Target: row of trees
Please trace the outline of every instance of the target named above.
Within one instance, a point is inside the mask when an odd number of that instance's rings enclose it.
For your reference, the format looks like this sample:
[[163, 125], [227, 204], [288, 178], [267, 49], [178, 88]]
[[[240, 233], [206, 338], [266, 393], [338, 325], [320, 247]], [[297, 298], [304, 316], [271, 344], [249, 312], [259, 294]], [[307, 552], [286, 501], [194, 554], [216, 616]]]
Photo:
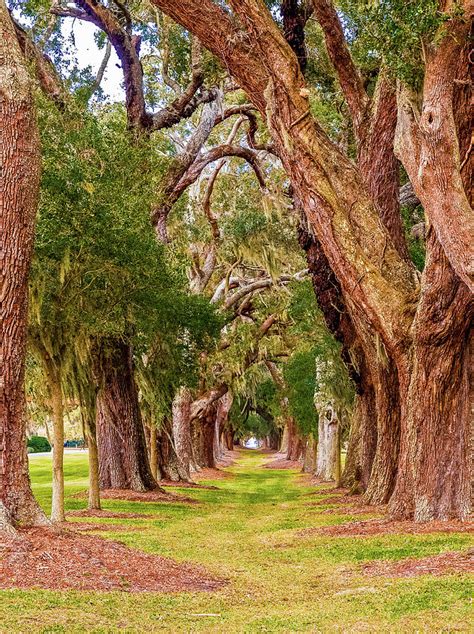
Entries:
[[[1, 526], [45, 521], [29, 489], [24, 438], [24, 375], [29, 293], [29, 396], [50, 411], [54, 424], [53, 521], [64, 520], [62, 457], [63, 419], [68, 410], [79, 407], [90, 453], [90, 507], [100, 507], [100, 488], [156, 489], [158, 478], [191, 481], [195, 470], [210, 465], [241, 435], [254, 432], [325, 479], [340, 481], [376, 503], [389, 502], [390, 515], [425, 520], [465, 516], [469, 509], [469, 345], [472, 317], [472, 211], [469, 205], [472, 166], [468, 120], [468, 38], [471, 7], [419, 2], [361, 6], [348, 0], [337, 11], [331, 1], [297, 2], [231, 1], [224, 8], [213, 2], [100, 2], [92, 0], [66, 2], [23, 2], [12, 19], [2, 2], [2, 128], [9, 132], [2, 139], [5, 258], [3, 355], [5, 359], [1, 443]], [[105, 58], [96, 77], [70, 60], [65, 23], [72, 18], [95, 25]], [[113, 47], [123, 69], [125, 108], [104, 101], [100, 85]], [[345, 470], [341, 475], [338, 449], [343, 435], [350, 440]], [[38, 193], [39, 210], [33, 266], [28, 277]], [[37, 124], [41, 134], [42, 180], [39, 188], [40, 156]], [[408, 33], [415, 46], [405, 50]], [[28, 21], [27, 32], [15, 20]]]

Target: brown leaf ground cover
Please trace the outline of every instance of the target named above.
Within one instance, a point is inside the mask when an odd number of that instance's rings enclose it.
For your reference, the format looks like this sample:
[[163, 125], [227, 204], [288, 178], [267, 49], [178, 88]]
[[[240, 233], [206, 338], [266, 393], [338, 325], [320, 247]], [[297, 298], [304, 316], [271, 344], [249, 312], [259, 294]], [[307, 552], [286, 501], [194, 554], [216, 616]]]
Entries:
[[200, 566], [180, 564], [170, 559], [144, 553], [128, 547], [118, 542], [96, 536], [83, 535], [71, 530], [44, 528], [20, 530], [15, 538], [4, 538], [0, 545], [0, 588], [41, 588], [59, 590], [69, 589], [103, 591], [119, 590], [129, 592], [155, 592], [212, 591], [222, 587], [226, 582], [211, 577]]
[[292, 461], [288, 460], [284, 457], [280, 457], [268, 462], [263, 466], [267, 469], [301, 469], [301, 463], [298, 461]]
[[356, 521], [335, 525], [316, 528], [305, 529], [304, 534], [312, 533], [314, 534], [343, 537], [354, 537], [397, 534], [411, 534], [452, 533], [474, 533], [474, 522], [448, 521], [436, 521], [428, 523], [417, 523], [406, 521], [392, 521], [385, 519], [367, 519], [369, 520]]
[[464, 552], [445, 552], [435, 556], [419, 558], [408, 558], [398, 561], [389, 562], [385, 561], [376, 561], [363, 565], [363, 573], [370, 576], [399, 577], [414, 577], [420, 575], [433, 575], [438, 576], [453, 573], [474, 573], [474, 548]]
[[97, 510], [79, 509], [66, 512], [66, 517], [93, 517], [107, 519], [146, 519], [155, 518], [155, 515], [151, 514], [117, 511], [113, 511], [105, 509]]
[[[130, 501], [137, 502], [149, 502], [176, 503], [197, 504], [198, 502], [194, 499], [180, 494], [167, 492], [164, 493], [159, 490], [141, 492], [133, 491], [126, 489], [107, 489], [102, 491], [101, 492], [101, 499]], [[87, 492], [82, 492], [74, 496], [78, 498], [86, 497]]]

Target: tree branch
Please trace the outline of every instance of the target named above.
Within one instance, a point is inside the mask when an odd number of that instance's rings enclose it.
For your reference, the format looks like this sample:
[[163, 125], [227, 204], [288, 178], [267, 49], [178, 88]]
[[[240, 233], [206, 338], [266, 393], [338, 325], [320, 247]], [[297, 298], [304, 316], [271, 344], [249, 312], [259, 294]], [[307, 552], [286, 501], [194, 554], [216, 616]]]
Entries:
[[332, 64], [338, 76], [339, 82], [350, 111], [356, 135], [359, 136], [358, 130], [363, 120], [369, 102], [369, 98], [366, 92], [359, 72], [352, 59], [339, 17], [334, 7], [332, 0], [313, 0], [314, 12], [323, 31], [328, 54]]

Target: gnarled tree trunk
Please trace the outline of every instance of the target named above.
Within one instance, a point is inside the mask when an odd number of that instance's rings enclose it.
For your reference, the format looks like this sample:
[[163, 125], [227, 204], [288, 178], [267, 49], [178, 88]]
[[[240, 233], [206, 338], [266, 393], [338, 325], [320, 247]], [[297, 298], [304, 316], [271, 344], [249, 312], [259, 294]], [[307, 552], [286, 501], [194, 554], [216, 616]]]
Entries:
[[110, 488], [129, 489], [137, 491], [146, 491], [156, 489], [157, 484], [150, 469], [144, 431], [138, 399], [138, 392], [134, 377], [134, 365], [130, 346], [121, 341], [115, 340], [103, 344], [98, 354], [96, 374], [99, 378], [99, 390], [97, 396], [97, 428], [100, 470], [100, 489]]
[[33, 244], [34, 226], [38, 198], [40, 165], [39, 142], [29, 77], [4, 0], [0, 0], [0, 163], [1, 167], [0, 190], [0, 234], [2, 259], [1, 274], [1, 318], [0, 355], [2, 370], [2, 387], [0, 391], [0, 530], [13, 530], [14, 523], [43, 524], [48, 521], [33, 497], [30, 485], [26, 447], [24, 377], [25, 365], [28, 286], [28, 278]]
[[414, 326], [414, 341], [410, 355], [400, 362], [399, 371], [402, 387], [402, 427], [399, 466], [395, 490], [389, 504], [391, 515], [396, 518], [414, 518], [417, 522], [467, 517], [470, 510], [470, 462], [469, 341], [474, 313], [474, 301], [468, 289], [455, 274], [431, 229], [428, 238], [428, 256], [424, 275], [424, 293], [421, 299]]

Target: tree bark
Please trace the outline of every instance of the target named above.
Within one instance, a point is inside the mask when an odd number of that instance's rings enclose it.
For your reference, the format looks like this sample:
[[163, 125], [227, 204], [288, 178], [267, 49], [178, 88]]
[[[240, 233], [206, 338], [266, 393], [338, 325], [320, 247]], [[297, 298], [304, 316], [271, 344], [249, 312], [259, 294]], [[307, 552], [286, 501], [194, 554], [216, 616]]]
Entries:
[[298, 461], [302, 458], [304, 449], [305, 443], [302, 437], [299, 433], [296, 422], [293, 417], [289, 416], [286, 423], [286, 427], [288, 431], [288, 446], [286, 459], [290, 461]]
[[158, 456], [158, 471], [161, 479], [176, 482], [184, 481], [185, 482], [190, 482], [192, 481], [182, 462], [177, 456], [175, 443], [173, 437], [173, 422], [170, 418], [165, 418], [162, 423], [158, 436], [157, 448]]
[[221, 456], [220, 440], [222, 433], [225, 429], [227, 427], [229, 414], [233, 403], [233, 396], [231, 392], [227, 392], [218, 402], [215, 424], [216, 433], [215, 434], [215, 457], [217, 461]]
[[3, 168], [0, 183], [0, 229], [2, 258], [1, 291], [1, 319], [0, 356], [2, 367], [2, 388], [0, 396], [0, 530], [12, 531], [14, 523], [43, 524], [48, 522], [33, 496], [30, 485], [26, 447], [24, 377], [25, 368], [28, 282], [39, 188], [40, 159], [38, 134], [29, 77], [4, 0], [0, 0], [0, 164]]
[[150, 426], [149, 451], [150, 469], [153, 476], [156, 480], [158, 477], [158, 462], [157, 439], [157, 430], [156, 426], [153, 422]]
[[428, 238], [428, 256], [424, 274], [423, 293], [414, 326], [414, 343], [410, 356], [399, 363], [400, 382], [402, 387], [402, 424], [399, 466], [395, 490], [389, 504], [390, 515], [395, 518], [413, 518], [417, 521], [443, 520], [454, 518], [465, 519], [470, 511], [470, 458], [469, 447], [470, 425], [469, 380], [469, 340], [474, 312], [474, 301], [468, 289], [455, 274], [431, 228]]
[[130, 346], [121, 341], [113, 340], [103, 344], [98, 354], [96, 375], [100, 377], [99, 390], [97, 396], [97, 425], [100, 471], [100, 489], [115, 488], [142, 491], [155, 490], [158, 485], [150, 470], [144, 431], [138, 399], [138, 392], [134, 377], [134, 365]]
[[326, 403], [325, 407], [318, 407], [319, 420], [318, 421], [318, 437], [316, 459], [316, 476], [320, 478], [324, 481], [336, 481], [338, 473], [339, 432], [339, 422], [336, 411], [330, 404]]
[[191, 410], [192, 396], [189, 388], [180, 387], [173, 401], [172, 410], [172, 432], [177, 460], [181, 463], [182, 471], [185, 481], [191, 482], [191, 468], [193, 461], [193, 457], [191, 437]]
[[307, 440], [305, 449], [304, 453], [303, 468], [303, 472], [312, 474], [315, 472], [316, 466], [317, 441], [310, 435]]
[[89, 470], [89, 482], [88, 505], [88, 509], [93, 510], [101, 510], [100, 495], [99, 468], [99, 456], [97, 440], [95, 419], [91, 417], [86, 424], [86, 432], [88, 448]]
[[64, 418], [63, 395], [59, 368], [55, 367], [53, 362], [50, 358], [46, 363], [47, 367], [46, 372], [50, 394], [51, 402], [53, 426], [53, 445], [52, 468], [52, 497], [51, 520], [54, 523], [65, 522], [64, 497]]

